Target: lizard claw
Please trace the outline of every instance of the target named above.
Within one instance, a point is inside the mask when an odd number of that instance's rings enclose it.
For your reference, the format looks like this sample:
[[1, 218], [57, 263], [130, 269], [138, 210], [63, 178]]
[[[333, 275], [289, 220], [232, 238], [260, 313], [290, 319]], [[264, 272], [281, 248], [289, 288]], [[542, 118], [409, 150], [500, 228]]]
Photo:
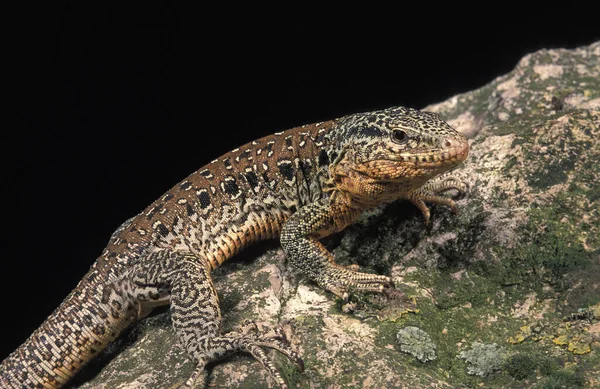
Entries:
[[328, 290], [345, 301], [349, 300], [349, 293], [354, 291], [367, 292], [383, 293], [386, 288], [392, 286], [393, 283], [390, 277], [382, 275], [358, 272], [359, 267], [355, 264], [348, 266], [341, 266], [331, 262], [321, 276], [316, 279], [317, 283], [325, 289]]
[[425, 202], [449, 206], [453, 214], [458, 214], [458, 208], [456, 203], [452, 198], [438, 195], [449, 190], [454, 190], [458, 191], [458, 197], [464, 196], [467, 192], [468, 186], [460, 180], [452, 175], [444, 178], [427, 183], [423, 186], [412, 193], [412, 195], [407, 199], [416, 206], [421, 212], [425, 219], [425, 225], [428, 226], [430, 222], [430, 211]]

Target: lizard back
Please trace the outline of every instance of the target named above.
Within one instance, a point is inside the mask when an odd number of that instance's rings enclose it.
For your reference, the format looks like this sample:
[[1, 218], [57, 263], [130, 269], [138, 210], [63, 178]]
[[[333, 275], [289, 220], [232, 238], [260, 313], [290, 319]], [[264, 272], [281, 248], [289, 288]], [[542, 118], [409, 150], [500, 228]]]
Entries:
[[324, 194], [320, 183], [327, 162], [319, 152], [324, 146], [324, 134], [333, 122], [325, 122], [295, 128], [258, 139], [231, 151], [194, 172], [121, 227], [113, 236], [100, 256], [76, 287], [61, 304], [23, 344], [3, 361], [0, 367], [0, 387], [57, 388], [61, 386], [111, 342], [128, 326], [136, 320], [140, 307], [134, 306], [111, 285], [132, 265], [143, 260], [148, 253], [159, 248], [188, 251], [206, 259], [210, 267], [214, 269], [251, 243], [277, 237], [284, 222], [300, 205], [320, 199]]

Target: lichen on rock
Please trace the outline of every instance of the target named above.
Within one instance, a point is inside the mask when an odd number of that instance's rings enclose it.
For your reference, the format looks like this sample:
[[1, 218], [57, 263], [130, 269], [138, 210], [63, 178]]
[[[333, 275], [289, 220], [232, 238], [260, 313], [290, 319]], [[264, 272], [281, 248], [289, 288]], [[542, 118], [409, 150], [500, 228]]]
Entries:
[[482, 377], [486, 377], [502, 368], [504, 361], [504, 350], [494, 343], [490, 344], [483, 344], [478, 342], [474, 342], [469, 350], [463, 351], [459, 354], [459, 358], [464, 359], [467, 363], [467, 373], [471, 375], [476, 375]]
[[411, 355], [421, 362], [428, 362], [436, 359], [436, 346], [429, 335], [425, 331], [413, 326], [408, 326], [399, 330], [397, 334], [398, 343], [400, 344], [400, 350]]

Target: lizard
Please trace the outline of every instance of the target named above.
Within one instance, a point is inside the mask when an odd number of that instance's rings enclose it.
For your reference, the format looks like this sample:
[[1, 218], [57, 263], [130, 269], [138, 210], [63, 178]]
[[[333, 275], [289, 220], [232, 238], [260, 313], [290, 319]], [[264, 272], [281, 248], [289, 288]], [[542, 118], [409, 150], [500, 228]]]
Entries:
[[456, 212], [456, 201], [443, 193], [449, 190], [466, 191], [466, 185], [449, 173], [467, 158], [469, 146], [465, 137], [450, 126], [437, 114], [404, 107], [393, 107], [377, 111], [352, 114], [328, 121], [305, 125], [264, 137], [237, 148], [197, 170], [115, 231], [107, 246], [78, 284], [59, 306], [23, 344], [0, 364], [0, 388], [60, 388], [126, 328], [147, 315], [155, 307], [168, 304], [174, 329], [179, 341], [194, 365], [193, 372], [180, 388], [206, 387], [208, 378], [207, 364], [237, 352], [247, 352], [260, 363], [282, 389], [287, 385], [266, 350], [277, 350], [303, 370], [303, 359], [293, 349], [279, 328], [267, 330], [251, 329], [222, 333], [218, 295], [211, 279], [211, 272], [251, 243], [278, 237], [289, 264], [325, 290], [344, 298], [355, 292], [382, 292], [394, 290], [390, 276], [361, 272], [357, 265], [340, 266], [319, 240], [350, 225], [366, 210], [404, 198], [418, 207], [428, 224], [431, 215], [427, 203], [446, 205]]

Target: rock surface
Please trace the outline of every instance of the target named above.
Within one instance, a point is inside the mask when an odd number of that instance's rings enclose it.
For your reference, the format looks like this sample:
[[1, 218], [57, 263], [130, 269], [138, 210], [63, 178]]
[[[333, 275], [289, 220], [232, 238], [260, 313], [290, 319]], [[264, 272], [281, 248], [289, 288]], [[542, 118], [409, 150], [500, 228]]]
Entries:
[[[356, 263], [369, 271], [390, 274], [406, 299], [388, 299], [375, 295], [356, 296], [346, 304], [286, 267], [284, 255], [275, 242], [252, 249], [215, 272], [215, 284], [220, 296], [226, 331], [248, 318], [268, 326], [282, 325], [295, 349], [305, 358], [306, 370], [301, 374], [283, 358], [278, 358], [280, 370], [292, 388], [319, 388], [570, 387], [600, 387], [600, 180], [600, 42], [573, 50], [543, 50], [523, 57], [514, 70], [479, 89], [425, 108], [442, 114], [450, 124], [469, 137], [472, 152], [466, 163], [453, 173], [472, 185], [467, 197], [459, 201], [460, 214], [456, 217], [443, 207], [432, 207], [432, 225], [427, 229], [419, 212], [409, 202], [398, 202], [375, 212], [326, 242], [341, 264]], [[170, 327], [170, 317], [165, 310], [140, 322], [79, 376], [72, 388], [171, 388], [184, 381], [192, 368]], [[256, 361], [242, 354], [214, 366], [209, 381], [212, 388], [238, 388], [277, 387]], [[412, 325], [426, 332], [436, 346], [437, 359], [423, 364], [401, 350], [396, 338], [399, 329]], [[504, 351], [502, 364], [480, 367], [487, 377], [467, 374], [473, 366], [463, 357], [480, 344], [495, 344]]]

